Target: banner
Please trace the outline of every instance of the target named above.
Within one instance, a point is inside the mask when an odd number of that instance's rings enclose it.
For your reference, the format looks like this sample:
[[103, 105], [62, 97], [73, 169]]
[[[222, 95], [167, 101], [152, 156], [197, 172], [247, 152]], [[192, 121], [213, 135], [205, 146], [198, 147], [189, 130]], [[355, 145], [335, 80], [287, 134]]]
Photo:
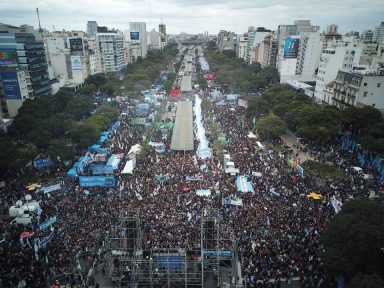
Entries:
[[196, 194], [199, 196], [207, 197], [211, 196], [211, 190], [209, 189], [198, 189], [197, 191], [196, 189]]
[[54, 234], [54, 232], [51, 232], [51, 234], [45, 238], [42, 238], [44, 239], [38, 241], [38, 245], [39, 249], [41, 249], [45, 247], [53, 238]]
[[96, 164], [91, 167], [92, 173], [93, 175], [108, 174], [113, 174], [113, 170], [112, 166], [108, 165], [100, 164]]
[[60, 184], [55, 184], [47, 187], [43, 187], [37, 192], [41, 192], [40, 191], [44, 193], [44, 194], [47, 193], [48, 193], [62, 189], [61, 188], [61, 184], [59, 183]]
[[299, 39], [297, 38], [287, 38], [285, 39], [284, 52], [284, 58], [297, 58], [298, 54], [299, 46]]
[[203, 177], [204, 176], [200, 175], [196, 177], [194, 176], [186, 176], [185, 179], [188, 183], [189, 182], [202, 181], [203, 179]]
[[223, 199], [222, 204], [225, 205], [243, 206], [243, 202], [242, 199], [238, 198], [239, 199]]
[[21, 99], [21, 96], [19, 84], [17, 74], [16, 72], [1, 72], [1, 77], [3, 85], [3, 89], [5, 97], [5, 99], [10, 100], [17, 100]]
[[335, 196], [332, 196], [331, 203], [334, 209], [336, 214], [340, 212], [341, 210], [342, 205], [343, 205], [341, 201], [337, 200]]
[[73, 55], [75, 56], [71, 56], [71, 60], [72, 74], [80, 74], [82, 73], [82, 69], [81, 56]]
[[248, 192], [255, 193], [252, 183], [248, 179], [248, 177], [244, 176], [237, 176], [236, 182], [237, 190], [237, 191], [245, 193]]
[[49, 158], [41, 158], [33, 161], [33, 166], [37, 169], [45, 168], [46, 167], [51, 167], [49, 166], [53, 165], [53, 161]]
[[53, 216], [48, 219], [48, 220], [44, 222], [39, 225], [39, 229], [40, 231], [44, 230], [48, 228], [57, 221], [57, 216]]
[[17, 53], [15, 49], [0, 49], [0, 67], [16, 67], [18, 66], [18, 62]]
[[115, 187], [116, 185], [116, 179], [112, 176], [80, 176], [79, 178], [79, 182], [81, 187]]

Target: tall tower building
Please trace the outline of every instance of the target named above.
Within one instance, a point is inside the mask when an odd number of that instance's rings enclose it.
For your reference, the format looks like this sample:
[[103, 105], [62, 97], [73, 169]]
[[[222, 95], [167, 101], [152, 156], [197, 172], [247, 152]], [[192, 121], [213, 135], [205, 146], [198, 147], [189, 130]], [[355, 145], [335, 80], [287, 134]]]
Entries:
[[[129, 25], [129, 34], [127, 38], [129, 39], [130, 45], [131, 48], [133, 53], [132, 54], [134, 58], [140, 57], [145, 58], [147, 55], [148, 48], [147, 39], [146, 23], [144, 22], [130, 22]], [[133, 59], [134, 63], [135, 59]]]
[[96, 37], [97, 32], [98, 32], [97, 30], [98, 26], [96, 21], [88, 21], [87, 24], [87, 28], [86, 32], [88, 36], [92, 37]]
[[164, 34], [162, 35], [166, 35], [166, 25], [162, 23], [160, 24], [159, 25], [159, 33]]

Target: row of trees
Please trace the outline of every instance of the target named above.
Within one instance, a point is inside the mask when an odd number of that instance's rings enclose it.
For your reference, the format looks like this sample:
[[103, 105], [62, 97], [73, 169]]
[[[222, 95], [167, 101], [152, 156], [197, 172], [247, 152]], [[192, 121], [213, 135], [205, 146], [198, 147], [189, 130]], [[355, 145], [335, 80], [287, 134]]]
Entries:
[[85, 82], [82, 92], [85, 95], [89, 95], [99, 90], [105, 94], [111, 96], [116, 93], [120, 93], [124, 95], [133, 96], [137, 96], [140, 91], [149, 89], [151, 84], [157, 81], [161, 72], [167, 64], [169, 64], [173, 58], [177, 55], [178, 49], [176, 44], [169, 44], [162, 50], [149, 50], [147, 56], [145, 59], [140, 58], [134, 63], [129, 64], [122, 72], [120, 77], [114, 74], [110, 74], [106, 75], [102, 74], [91, 75]]
[[217, 78], [220, 83], [227, 84], [232, 91], [238, 91], [242, 93], [248, 93], [253, 92], [258, 89], [263, 88], [269, 84], [278, 83], [279, 81], [279, 75], [277, 69], [271, 67], [267, 67], [263, 69], [259, 63], [248, 64], [242, 59], [236, 57], [236, 53], [233, 51], [225, 51], [219, 52], [215, 42], [212, 41], [207, 44], [205, 51], [205, 56], [210, 65], [210, 69], [215, 73]]
[[[265, 91], [261, 97], [257, 97], [253, 96], [248, 98], [248, 108], [247, 113], [250, 118], [254, 117], [257, 119], [263, 116], [272, 113], [277, 116], [285, 122], [287, 127], [297, 132], [298, 136], [323, 144], [335, 138], [339, 131], [347, 131], [356, 137], [361, 140], [362, 145], [368, 150], [380, 153], [384, 153], [384, 121], [379, 111], [373, 107], [367, 105], [363, 108], [349, 107], [343, 110], [339, 110], [333, 106], [316, 106], [309, 97], [302, 93], [293, 93], [286, 85], [277, 85]], [[257, 125], [258, 129], [261, 127]]]
[[68, 161], [73, 159], [75, 148], [86, 148], [96, 140], [102, 130], [109, 126], [119, 113], [118, 109], [106, 106], [98, 108], [91, 117], [90, 114], [96, 109], [93, 103], [87, 96], [75, 97], [65, 90], [61, 90], [53, 96], [43, 96], [33, 100], [26, 100], [18, 113], [9, 129], [8, 134], [1, 137], [0, 148], [2, 152], [0, 157], [0, 172], [4, 173], [9, 170], [17, 170], [23, 167], [40, 153], [44, 153], [50, 156], [54, 161]]

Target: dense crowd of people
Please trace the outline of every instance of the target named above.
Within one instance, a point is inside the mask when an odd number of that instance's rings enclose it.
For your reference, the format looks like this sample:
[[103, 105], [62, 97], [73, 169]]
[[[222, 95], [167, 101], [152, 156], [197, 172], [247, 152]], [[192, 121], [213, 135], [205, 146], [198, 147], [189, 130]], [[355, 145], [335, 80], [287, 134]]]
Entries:
[[[114, 174], [117, 180], [116, 188], [82, 188], [77, 182], [65, 178], [65, 169], [59, 169], [42, 178], [42, 183], [63, 183], [62, 190], [45, 194], [35, 192], [34, 197], [41, 201], [42, 214], [40, 223], [56, 214], [57, 220], [48, 231], [39, 232], [34, 222], [26, 226], [15, 224], [7, 214], [10, 206], [27, 193], [26, 189], [10, 178], [5, 187], [0, 189], [0, 198], [3, 209], [0, 221], [0, 287], [44, 287], [50, 282], [66, 279], [66, 284], [79, 284], [77, 268], [79, 255], [94, 254], [106, 238], [117, 233], [121, 213], [140, 216], [144, 228], [143, 249], [162, 248], [185, 248], [189, 250], [200, 247], [200, 219], [210, 209], [217, 211], [215, 220], [220, 221], [223, 244], [229, 247], [234, 239], [241, 264], [246, 287], [276, 287], [282, 279], [289, 282], [297, 276], [303, 287], [323, 287], [324, 277], [319, 239], [322, 230], [336, 212], [330, 202], [333, 196], [343, 202], [351, 198], [367, 198], [370, 190], [381, 192], [382, 185], [374, 174], [368, 179], [350, 169], [355, 160], [353, 153], [341, 150], [335, 141], [332, 148], [334, 164], [344, 170], [346, 177], [338, 180], [323, 179], [319, 181], [307, 176], [302, 177], [288, 166], [284, 155], [259, 149], [254, 140], [247, 137], [253, 126], [245, 116], [245, 109], [241, 107], [232, 108], [213, 105], [214, 119], [226, 136], [228, 143], [225, 149], [239, 170], [239, 175], [246, 175], [252, 183], [256, 193], [242, 193], [237, 190], [236, 177], [225, 173], [221, 154], [207, 160], [198, 159], [193, 151], [180, 152], [169, 150], [171, 135], [164, 137], [165, 131], [146, 130], [143, 125], [130, 125], [135, 112], [120, 116], [120, 127], [109, 136], [107, 145], [114, 154], [124, 153], [125, 157]], [[163, 142], [167, 148], [166, 154], [159, 154], [150, 147], [138, 156], [133, 174], [121, 175], [130, 147], [143, 141], [144, 134], [152, 142]], [[37, 250], [33, 243], [35, 239], [45, 237], [51, 230], [54, 238], [44, 247]], [[223, 205], [227, 199], [242, 199], [243, 206]], [[21, 244], [20, 235], [26, 231], [34, 232], [28, 239], [27, 245]], [[196, 189], [211, 189], [211, 196], [197, 196]], [[322, 195], [319, 201], [306, 197], [311, 191]], [[158, 175], [165, 175], [165, 181], [159, 181]], [[306, 150], [310, 147], [314, 148], [314, 144], [307, 143]], [[187, 176], [198, 180], [188, 182]]]

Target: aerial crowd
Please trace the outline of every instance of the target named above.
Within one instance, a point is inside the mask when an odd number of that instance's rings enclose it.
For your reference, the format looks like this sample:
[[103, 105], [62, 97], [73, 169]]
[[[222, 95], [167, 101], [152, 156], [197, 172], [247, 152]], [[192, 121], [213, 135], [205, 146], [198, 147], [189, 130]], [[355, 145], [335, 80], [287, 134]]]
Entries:
[[[246, 175], [254, 187], [254, 193], [237, 191], [236, 177], [225, 173], [222, 155], [216, 155], [210, 160], [199, 159], [193, 151], [182, 152], [169, 150], [171, 135], [164, 137], [164, 132], [156, 131], [151, 135], [151, 142], [164, 142], [167, 152], [159, 155], [152, 147], [138, 157], [133, 174], [121, 175], [129, 149], [135, 144], [142, 143], [146, 130], [143, 125], [130, 125], [135, 109], [133, 107], [128, 115], [120, 115], [120, 127], [110, 135], [104, 147], [109, 147], [114, 154], [124, 153], [125, 157], [114, 174], [117, 180], [116, 188], [81, 188], [76, 180], [67, 179], [64, 167], [41, 174], [41, 178], [45, 185], [62, 182], [62, 190], [50, 193], [33, 193], [33, 197], [41, 201], [42, 213], [40, 223], [56, 215], [57, 220], [49, 231], [54, 231], [53, 239], [43, 248], [37, 250], [33, 240], [42, 237], [36, 227], [36, 222], [26, 226], [13, 224], [7, 215], [9, 207], [26, 194], [25, 187], [14, 181], [10, 174], [6, 187], [0, 189], [0, 204], [2, 216], [0, 220], [0, 287], [44, 287], [55, 280], [73, 285], [79, 284], [78, 259], [83, 255], [94, 255], [102, 245], [104, 239], [117, 233], [120, 215], [139, 215], [143, 224], [144, 235], [142, 245], [144, 249], [173, 247], [191, 249], [198, 248], [200, 244], [200, 221], [208, 210], [215, 210], [215, 221], [220, 223], [222, 244], [230, 246], [234, 242], [242, 268], [242, 274], [248, 287], [278, 287], [279, 282], [297, 279], [301, 282], [301, 287], [324, 287], [324, 273], [319, 240], [321, 231], [335, 214], [335, 210], [331, 203], [332, 196], [344, 202], [351, 198], [368, 198], [370, 190], [378, 190], [381, 185], [375, 175], [369, 179], [349, 168], [355, 163], [355, 155], [349, 151], [342, 150], [337, 140], [325, 147], [318, 147], [313, 143], [305, 143], [306, 147], [323, 151], [333, 151], [329, 161], [344, 171], [346, 176], [341, 180], [331, 180], [319, 176], [317, 180], [308, 176], [303, 177], [287, 166], [286, 156], [267, 149], [261, 150], [248, 135], [252, 128], [252, 122], [246, 118], [245, 108], [239, 106], [234, 109], [226, 106], [215, 106], [213, 101], [213, 112], [216, 122], [224, 133], [228, 142], [225, 149], [241, 175]], [[225, 200], [242, 199], [242, 205], [224, 205]], [[20, 235], [26, 231], [34, 232], [26, 242], [20, 241]], [[211, 195], [198, 196], [196, 189], [210, 189]], [[306, 196], [312, 192], [322, 195], [319, 201]], [[166, 175], [165, 181], [159, 181], [156, 175]], [[186, 176], [199, 180], [186, 181]], [[208, 134], [211, 143], [215, 140]], [[301, 155], [290, 155], [294, 158]]]

